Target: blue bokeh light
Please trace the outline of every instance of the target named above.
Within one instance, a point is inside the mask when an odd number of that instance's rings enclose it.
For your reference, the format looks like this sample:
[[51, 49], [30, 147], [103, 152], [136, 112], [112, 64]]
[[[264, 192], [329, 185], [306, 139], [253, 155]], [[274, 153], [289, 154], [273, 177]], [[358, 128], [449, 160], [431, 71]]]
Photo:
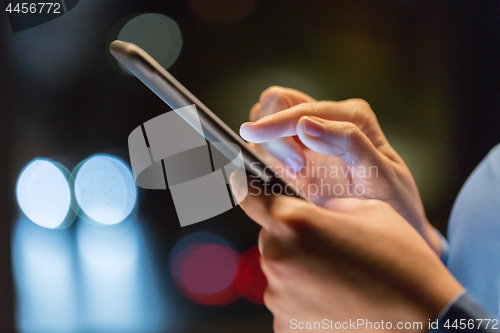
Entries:
[[96, 222], [107, 225], [117, 224], [124, 220], [132, 211], [135, 205], [137, 197], [137, 191], [134, 179], [129, 168], [118, 158], [106, 155], [96, 155], [85, 161], [78, 169], [75, 179], [75, 194], [77, 202], [87, 217]]
[[25, 217], [21, 216], [15, 225], [12, 237], [11, 249], [13, 275], [16, 287], [16, 317], [17, 327], [20, 332], [54, 332], [75, 333], [82, 332], [78, 329], [79, 323], [78, 284], [74, 254], [74, 249], [71, 229], [59, 230], [46, 229], [32, 223]]
[[18, 180], [16, 189], [17, 199], [20, 207], [24, 213], [30, 220], [39, 225], [46, 228], [57, 228], [66, 220], [71, 203], [71, 195], [69, 185], [66, 177], [60, 169], [50, 161], [43, 159], [35, 159], [23, 170]]
[[121, 223], [104, 228], [86, 223], [78, 223], [76, 227], [76, 245], [78, 258], [82, 296], [82, 303], [80, 315], [82, 319], [81, 332], [162, 332], [167, 330], [172, 310], [168, 308], [161, 292], [156, 271], [150, 260], [139, 222], [130, 218]]

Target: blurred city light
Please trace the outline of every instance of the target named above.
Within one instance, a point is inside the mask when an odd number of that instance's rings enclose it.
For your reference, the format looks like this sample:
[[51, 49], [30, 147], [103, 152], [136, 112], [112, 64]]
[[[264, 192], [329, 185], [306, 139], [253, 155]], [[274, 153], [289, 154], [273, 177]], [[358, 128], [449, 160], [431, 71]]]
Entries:
[[56, 228], [61, 226], [67, 219], [71, 204], [71, 194], [67, 178], [57, 166], [48, 160], [42, 159], [36, 159], [29, 164], [25, 168], [18, 179], [16, 191], [17, 199], [19, 205], [24, 213], [30, 220], [39, 225], [46, 228]]
[[[136, 44], [144, 50], [167, 70], [177, 59], [181, 51], [183, 43], [181, 32], [179, 27], [173, 19], [164, 15], [152, 13], [148, 13], [137, 16], [133, 18], [124, 25], [117, 37], [120, 40], [130, 42]], [[121, 64], [120, 66], [125, 72], [129, 73]]]
[[66, 333], [78, 332], [79, 317], [77, 277], [75, 273], [74, 247], [72, 241], [72, 234], [70, 229], [60, 230], [51, 230], [43, 228], [30, 222], [23, 216], [17, 222], [13, 231], [12, 244], [12, 262], [14, 279], [17, 291], [16, 319], [19, 332], [62, 332]]
[[236, 289], [241, 296], [257, 304], [264, 304], [263, 296], [267, 286], [267, 280], [260, 267], [260, 253], [257, 245], [241, 254], [238, 267], [238, 271], [235, 282]]
[[[164, 331], [172, 312], [167, 306], [162, 287], [135, 217], [131, 213], [137, 200], [137, 192], [130, 170], [123, 162], [112, 156], [96, 155], [83, 162], [75, 169], [74, 186], [76, 199], [72, 210], [71, 190], [62, 168], [47, 160], [38, 159], [30, 163], [23, 171], [18, 181], [17, 194], [19, 203], [26, 216], [35, 221], [36, 225], [23, 216], [17, 224], [13, 234], [12, 252], [14, 277], [18, 291], [17, 326], [22, 332], [77, 332], [98, 331], [115, 332], [147, 330], [151, 332]], [[106, 229], [82, 221], [77, 224], [76, 234], [69, 229], [61, 230], [49, 230], [68, 220], [68, 215], [75, 216], [74, 210], [82, 209], [84, 219], [108, 225]]]
[[77, 167], [74, 173], [76, 173], [74, 187], [76, 199], [84, 214], [79, 215], [89, 222], [95, 222], [106, 225], [110, 225], [119, 223], [129, 216], [135, 206], [137, 197], [137, 189], [130, 169], [118, 158], [107, 155], [96, 155], [91, 157]]
[[239, 296], [234, 285], [238, 264], [238, 252], [233, 249], [225, 240], [218, 236], [204, 232], [198, 232], [189, 235], [180, 240], [171, 251], [170, 256], [170, 269], [175, 282], [179, 290], [187, 297], [197, 302], [208, 305], [223, 305], [228, 304], [236, 300]]
[[112, 332], [149, 332], [162, 331], [170, 313], [165, 307], [160, 287], [146, 251], [146, 247], [138, 224], [132, 217], [121, 223], [104, 228], [85, 223], [78, 223], [76, 233], [77, 250], [80, 266], [80, 274], [82, 297], [81, 315], [82, 319], [82, 331], [91, 332], [99, 331]]

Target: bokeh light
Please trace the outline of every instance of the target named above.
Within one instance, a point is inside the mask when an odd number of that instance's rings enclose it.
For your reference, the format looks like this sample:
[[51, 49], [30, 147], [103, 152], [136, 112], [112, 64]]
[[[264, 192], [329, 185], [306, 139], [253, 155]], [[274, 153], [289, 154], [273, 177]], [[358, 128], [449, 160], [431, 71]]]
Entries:
[[227, 242], [221, 238], [215, 235], [203, 232], [199, 232], [187, 236], [180, 240], [172, 250], [170, 254], [170, 269], [175, 282], [179, 290], [187, 297], [197, 302], [208, 305], [223, 305], [228, 304], [236, 300], [239, 296], [235, 288], [234, 283], [238, 266], [238, 252], [231, 248]]
[[[136, 44], [144, 50], [167, 70], [177, 59], [181, 51], [183, 42], [180, 28], [174, 20], [164, 15], [152, 13], [148, 13], [137, 16], [133, 18], [124, 25], [118, 35], [118, 39]], [[131, 73], [123, 67], [121, 67], [126, 73]]]
[[139, 251], [139, 245], [138, 226], [132, 218], [125, 222], [105, 228], [100, 228], [96, 226], [85, 223], [78, 223], [76, 233], [76, 238], [80, 260], [83, 266], [88, 266], [94, 271], [98, 271], [102, 279], [109, 275], [119, 275], [125, 272], [133, 271], [138, 263]]
[[74, 259], [74, 249], [71, 229], [53, 230], [41, 227], [31, 222], [25, 217], [21, 216], [15, 225], [12, 236], [11, 248], [13, 275], [17, 291], [16, 314], [17, 327], [20, 332], [79, 332], [78, 281]]
[[71, 195], [69, 185], [66, 177], [60, 168], [48, 160], [42, 159], [36, 159], [29, 164], [25, 168], [18, 179], [16, 191], [18, 203], [23, 212], [30, 220], [39, 225], [46, 228], [56, 228], [62, 225], [66, 220], [71, 204]]
[[104, 228], [87, 223], [78, 223], [76, 230], [76, 241], [81, 287], [83, 297], [80, 315], [82, 319], [81, 332], [162, 332], [168, 330], [165, 325], [169, 323], [173, 310], [169, 309], [160, 290], [157, 274], [147, 250], [147, 243], [142, 235], [141, 223], [130, 217], [124, 222]]
[[258, 304], [264, 304], [263, 296], [267, 286], [267, 280], [260, 267], [260, 253], [257, 245], [241, 254], [238, 267], [238, 271], [235, 283], [236, 288], [239, 294], [246, 299]]
[[204, 20], [213, 23], [219, 24], [232, 23], [240, 20], [249, 15], [254, 9], [257, 3], [257, 0], [240, 0], [236, 1], [232, 0], [188, 0], [189, 7], [193, 13]]
[[[104, 327], [117, 330], [123, 329], [131, 330], [133, 326], [137, 330], [142, 317], [141, 306], [141, 294], [142, 290], [139, 279], [140, 275], [139, 262], [139, 237], [136, 225], [128, 225], [124, 228], [125, 222], [108, 228], [102, 228], [86, 223], [78, 223], [76, 233], [77, 252], [80, 264], [82, 287], [85, 297], [84, 307], [82, 309], [82, 314], [87, 331], [92, 331]], [[108, 229], [114, 229], [115, 233], [110, 233]]]
[[86, 221], [109, 225], [119, 223], [125, 219], [132, 211], [135, 205], [137, 197], [137, 189], [130, 169], [118, 158], [107, 155], [96, 155], [83, 162], [76, 170], [75, 182], [74, 187], [76, 199], [84, 214], [80, 214]]

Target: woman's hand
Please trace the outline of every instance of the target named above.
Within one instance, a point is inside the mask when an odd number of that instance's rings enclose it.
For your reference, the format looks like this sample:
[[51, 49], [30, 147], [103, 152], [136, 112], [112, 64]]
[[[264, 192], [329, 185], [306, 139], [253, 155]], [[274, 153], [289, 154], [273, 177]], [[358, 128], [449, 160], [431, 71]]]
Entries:
[[315, 202], [324, 207], [329, 208], [331, 198], [344, 198], [377, 199], [387, 202], [416, 229], [440, 257], [442, 249], [439, 236], [427, 220], [419, 193], [412, 175], [404, 162], [388, 142], [379, 125], [376, 117], [369, 104], [362, 100], [354, 99], [338, 102], [325, 101], [317, 102], [312, 98], [296, 90], [272, 86], [261, 94], [260, 101], [250, 111], [250, 123], [246, 123], [241, 126], [240, 133], [243, 138], [253, 143], [252, 147], [260, 154], [279, 172]]
[[[238, 184], [239, 177], [231, 177], [233, 192], [247, 215], [263, 227], [259, 239], [259, 247], [262, 254], [261, 265], [268, 281], [268, 288], [264, 296], [265, 304], [274, 316], [274, 328], [276, 332], [289, 332], [308, 323], [320, 322], [323, 326], [337, 323], [365, 321], [358, 329], [366, 330], [365, 323], [385, 323], [383, 327], [395, 329], [401, 323], [413, 326], [410, 331], [427, 331], [430, 320], [434, 320], [445, 306], [462, 292], [463, 288], [454, 278], [417, 232], [389, 205], [381, 201], [346, 198], [332, 199], [328, 210], [299, 199], [283, 196], [266, 196], [252, 186], [246, 196], [246, 184]], [[323, 331], [326, 326], [316, 327], [317, 331]]]

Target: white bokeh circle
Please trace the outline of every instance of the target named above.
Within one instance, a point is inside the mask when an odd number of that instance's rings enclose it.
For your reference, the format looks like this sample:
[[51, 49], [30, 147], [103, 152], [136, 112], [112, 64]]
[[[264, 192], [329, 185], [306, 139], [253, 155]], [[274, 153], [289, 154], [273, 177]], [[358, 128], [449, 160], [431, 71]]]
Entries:
[[93, 221], [106, 225], [110, 225], [119, 223], [125, 219], [132, 211], [135, 205], [137, 197], [137, 191], [134, 179], [129, 168], [119, 159], [111, 156], [103, 155], [96, 155], [83, 162], [76, 173], [74, 187], [76, 199], [79, 206], [85, 215]]
[[71, 204], [71, 193], [67, 178], [64, 174], [56, 165], [49, 161], [44, 159], [36, 159], [25, 167], [18, 180], [16, 190], [17, 199], [20, 207], [26, 216], [35, 223], [43, 227], [52, 229], [60, 226], [65, 220], [68, 215]]

